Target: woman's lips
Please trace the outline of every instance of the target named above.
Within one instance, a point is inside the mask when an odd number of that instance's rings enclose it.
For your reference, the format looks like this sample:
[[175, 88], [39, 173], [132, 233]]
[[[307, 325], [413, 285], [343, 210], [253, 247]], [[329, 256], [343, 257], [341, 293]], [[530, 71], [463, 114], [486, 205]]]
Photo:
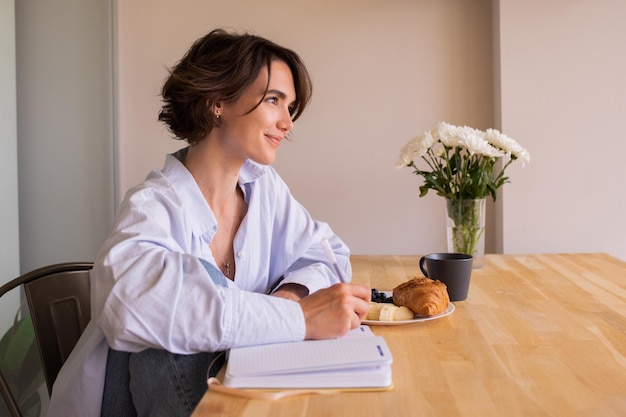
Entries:
[[283, 138], [280, 136], [269, 135], [265, 135], [268, 140], [273, 144], [276, 146], [279, 146]]

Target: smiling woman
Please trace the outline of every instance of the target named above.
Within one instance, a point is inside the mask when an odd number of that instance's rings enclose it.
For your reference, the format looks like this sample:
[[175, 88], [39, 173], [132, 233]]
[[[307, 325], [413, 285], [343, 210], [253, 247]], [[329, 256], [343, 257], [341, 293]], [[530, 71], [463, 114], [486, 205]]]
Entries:
[[[206, 378], [218, 372], [226, 350], [238, 346], [337, 337], [358, 326], [369, 310], [370, 291], [366, 286], [349, 284], [351, 273], [348, 248], [326, 223], [315, 221], [291, 193], [272, 166], [281, 143], [307, 105], [311, 95], [311, 80], [298, 54], [261, 37], [215, 30], [195, 42], [179, 63], [173, 67], [162, 91], [163, 105], [159, 117], [178, 140], [185, 140], [189, 145], [166, 157], [163, 169], [152, 171], [144, 182], [129, 191], [119, 209], [113, 231], [100, 250], [92, 271], [92, 321], [56, 380], [50, 406], [50, 416], [123, 415], [178, 416], [189, 415], [206, 390]], [[336, 276], [320, 242], [328, 240], [339, 267], [340, 276]]]

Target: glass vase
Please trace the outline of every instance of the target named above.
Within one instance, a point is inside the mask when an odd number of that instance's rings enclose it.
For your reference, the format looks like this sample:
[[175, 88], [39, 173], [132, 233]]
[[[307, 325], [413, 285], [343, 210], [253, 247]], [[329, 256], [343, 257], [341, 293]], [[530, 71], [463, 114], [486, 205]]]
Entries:
[[473, 268], [479, 268], [483, 266], [484, 251], [486, 198], [481, 199], [446, 199], [447, 211], [447, 238], [448, 252], [469, 254], [474, 257], [473, 264]]

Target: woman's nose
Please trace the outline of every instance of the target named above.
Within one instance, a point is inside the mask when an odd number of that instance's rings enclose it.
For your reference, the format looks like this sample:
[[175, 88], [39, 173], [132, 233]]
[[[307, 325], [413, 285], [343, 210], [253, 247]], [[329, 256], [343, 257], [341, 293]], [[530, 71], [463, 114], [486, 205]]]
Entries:
[[278, 128], [286, 132], [288, 132], [292, 130], [294, 125], [290, 112], [288, 110], [284, 110], [281, 114], [281, 116], [277, 124]]

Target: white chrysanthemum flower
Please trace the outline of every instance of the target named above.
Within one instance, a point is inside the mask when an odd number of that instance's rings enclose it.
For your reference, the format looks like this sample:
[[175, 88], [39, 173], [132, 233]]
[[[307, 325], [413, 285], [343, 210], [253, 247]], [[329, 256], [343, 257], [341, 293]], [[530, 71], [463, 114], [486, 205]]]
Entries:
[[489, 144], [481, 135], [474, 132], [465, 131], [459, 139], [459, 145], [463, 147], [471, 154], [477, 154], [495, 158], [504, 156], [506, 154]]
[[459, 141], [459, 137], [461, 133], [461, 128], [447, 123], [442, 121], [432, 133], [435, 138], [442, 142], [445, 146], [452, 147], [458, 146]]
[[505, 155], [505, 154], [492, 146], [484, 139], [484, 132], [467, 126], [462, 126], [460, 127], [442, 123], [438, 128], [441, 132], [441, 140], [446, 146], [453, 147], [460, 147], [466, 149], [469, 154], [478, 154], [490, 157], [500, 157]]
[[415, 152], [415, 157], [420, 157], [423, 155], [435, 144], [436, 140], [432, 135], [430, 132], [426, 132], [419, 138], [421, 139], [419, 143], [419, 145]]
[[530, 161], [530, 156], [527, 150], [522, 147], [513, 139], [495, 129], [487, 129], [485, 132], [485, 139], [494, 146], [504, 151], [508, 155], [513, 155], [524, 164]]
[[522, 166], [523, 166], [530, 161], [530, 155], [528, 151], [524, 149], [523, 149], [518, 153], [512, 153], [522, 162]]
[[471, 155], [475, 154], [482, 155], [492, 158], [499, 158], [505, 154], [489, 144], [490, 143], [478, 136], [472, 135], [467, 135], [460, 138], [459, 145], [463, 146]]
[[399, 158], [396, 164], [396, 168], [401, 168], [410, 164], [415, 158], [419, 158], [426, 153], [431, 146], [435, 143], [435, 139], [430, 132], [426, 132], [421, 135], [414, 138], [407, 142], [401, 150]]

